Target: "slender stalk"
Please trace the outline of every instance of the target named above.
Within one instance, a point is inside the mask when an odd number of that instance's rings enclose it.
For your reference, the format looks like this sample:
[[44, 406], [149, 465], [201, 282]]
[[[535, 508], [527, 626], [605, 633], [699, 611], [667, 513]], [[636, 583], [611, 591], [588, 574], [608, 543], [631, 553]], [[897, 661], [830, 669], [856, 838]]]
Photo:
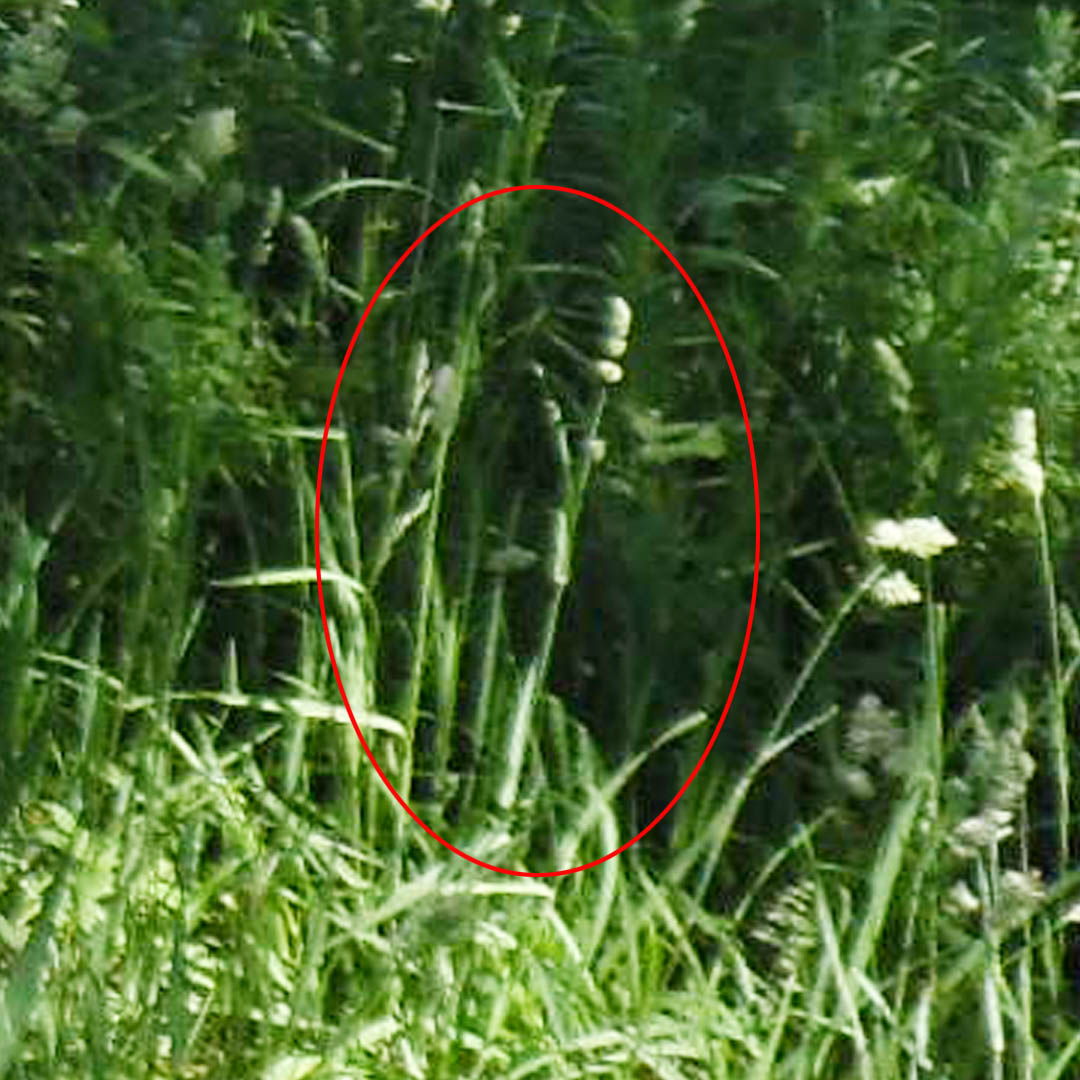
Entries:
[[[496, 798], [497, 807], [504, 811], [510, 808], [517, 798], [524, 761], [526, 744], [539, 691], [548, 668], [564, 591], [570, 580], [570, 560], [592, 464], [589, 447], [597, 435], [606, 402], [606, 390], [601, 386], [597, 391], [586, 429], [586, 434], [575, 474], [567, 487], [567, 496], [563, 505], [552, 510], [548, 576], [549, 598], [542, 619], [539, 642], [518, 686], [507, 738], [504, 774]], [[557, 456], [565, 469], [569, 462], [564, 430], [557, 416], [557, 410], [552, 409], [553, 423], [552, 435], [556, 442]]]
[[1062, 671], [1055, 579], [1050, 553], [1049, 534], [1042, 499], [1037, 494], [1034, 499], [1034, 512], [1039, 534], [1040, 569], [1043, 580], [1051, 654], [1051, 728], [1050, 732], [1057, 808], [1057, 828], [1058, 866], [1062, 871], [1069, 865], [1071, 808], [1068, 723], [1065, 706], [1065, 682]]

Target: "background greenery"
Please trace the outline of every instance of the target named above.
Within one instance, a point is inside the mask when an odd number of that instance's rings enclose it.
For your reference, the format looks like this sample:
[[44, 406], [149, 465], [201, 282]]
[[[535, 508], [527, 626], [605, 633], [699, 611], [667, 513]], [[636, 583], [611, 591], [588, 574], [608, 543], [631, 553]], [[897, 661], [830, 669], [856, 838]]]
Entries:
[[[0, 410], [0, 1074], [7, 1076], [518, 1077], [1068, 1077], [1080, 1069], [1080, 879], [1072, 808], [1077, 665], [1078, 281], [1077, 27], [1069, 12], [1009, 2], [558, 0], [112, 2], [0, 3]], [[319, 615], [313, 552], [315, 471], [329, 396], [359, 315], [388, 269], [423, 228], [474, 194], [532, 181], [579, 187], [622, 206], [669, 245], [700, 287], [728, 342], [752, 422], [761, 498], [761, 573], [751, 648], [722, 734], [688, 794], [638, 846], [590, 871], [559, 878], [500, 877], [450, 855], [403, 814], [364, 757], [335, 687]], [[342, 385], [328, 447], [319, 528], [328, 620], [343, 685], [380, 765], [425, 821], [471, 855], [510, 869], [546, 872], [598, 859], [653, 821], [698, 761], [724, 708], [740, 657], [753, 580], [753, 486], [745, 433], [729, 369], [702, 311], [662, 252], [617, 216], [572, 197], [533, 191], [482, 202], [435, 233], [400, 270], [367, 322]], [[633, 309], [627, 351], [602, 358], [602, 303], [618, 295]], [[932, 548], [875, 521], [940, 518], [957, 542]]]

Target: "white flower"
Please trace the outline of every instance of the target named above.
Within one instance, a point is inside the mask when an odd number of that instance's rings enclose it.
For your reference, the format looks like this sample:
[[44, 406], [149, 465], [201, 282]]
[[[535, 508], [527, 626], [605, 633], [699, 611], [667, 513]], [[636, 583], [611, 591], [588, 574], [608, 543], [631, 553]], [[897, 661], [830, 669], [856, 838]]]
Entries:
[[957, 537], [936, 517], [924, 518], [912, 518], [899, 521], [884, 519], [877, 521], [866, 536], [867, 543], [874, 548], [903, 552], [924, 560], [932, 558], [957, 543]]
[[1010, 479], [1037, 499], [1041, 498], [1044, 490], [1045, 480], [1043, 469], [1038, 460], [1037, 427], [1035, 410], [1027, 407], [1013, 411], [1010, 437], [1009, 464]]
[[871, 589], [871, 596], [880, 605], [886, 607], [896, 607], [915, 604], [921, 602], [921, 593], [918, 587], [903, 570], [898, 570], [878, 580]]
[[519, 31], [522, 24], [522, 16], [518, 13], [511, 13], [504, 17], [502, 25], [502, 31], [505, 37], [514, 37]]
[[418, 10], [432, 11], [438, 14], [446, 15], [451, 11], [453, 4], [452, 0], [417, 0], [416, 6]]

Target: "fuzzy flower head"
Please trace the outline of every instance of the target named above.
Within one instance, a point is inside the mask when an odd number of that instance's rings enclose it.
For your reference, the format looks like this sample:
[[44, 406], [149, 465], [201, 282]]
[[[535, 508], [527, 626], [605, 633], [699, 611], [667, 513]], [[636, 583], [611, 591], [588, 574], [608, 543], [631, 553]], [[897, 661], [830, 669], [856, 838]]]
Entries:
[[1009, 443], [1008, 470], [1010, 479], [1037, 499], [1041, 498], [1044, 490], [1045, 482], [1043, 469], [1038, 460], [1038, 450], [1036, 416], [1035, 412], [1032, 408], [1026, 407], [1013, 411]]
[[867, 543], [872, 547], [889, 551], [896, 551], [912, 555], [922, 560], [929, 560], [957, 543], [957, 537], [936, 517], [924, 518], [911, 518], [900, 521], [881, 519], [873, 525], [866, 537]]

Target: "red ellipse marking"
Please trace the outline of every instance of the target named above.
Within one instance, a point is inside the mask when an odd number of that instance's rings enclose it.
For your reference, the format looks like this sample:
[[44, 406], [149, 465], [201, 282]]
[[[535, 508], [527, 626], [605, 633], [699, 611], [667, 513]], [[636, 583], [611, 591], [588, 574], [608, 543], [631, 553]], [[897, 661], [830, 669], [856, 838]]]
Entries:
[[[393, 797], [417, 824], [442, 845], [463, 859], [494, 872], [517, 877], [534, 878], [567, 876], [599, 865], [629, 849], [654, 828], [680, 800], [698, 774], [714, 745], [731, 706], [748, 650], [756, 603], [760, 562], [760, 503], [757, 468], [750, 422], [739, 380], [725, 342], [709, 307], [691, 278], [669, 249], [650, 231], [624, 210], [602, 198], [574, 188], [552, 185], [533, 184], [508, 187], [479, 195], [446, 214], [423, 232], [399, 258], [384, 278], [367, 305], [350, 340], [331, 397], [320, 451], [316, 489], [314, 549], [321, 618], [326, 642], [336, 682], [353, 727], [372, 765]], [[755, 520], [755, 556], [753, 585], [744, 641], [731, 689], [711, 738], [695, 767], [680, 789], [663, 810], [635, 836], [611, 852], [589, 863], [566, 869], [550, 871], [520, 871], [492, 865], [457, 848], [422, 821], [392, 785], [376, 761], [354, 715], [341, 679], [329, 632], [322, 582], [319, 537], [321, 493], [326, 450], [333, 413], [341, 383], [360, 332], [379, 297], [402, 264], [429, 235], [458, 214], [479, 202], [516, 191], [553, 191], [577, 196], [606, 207], [639, 229], [664, 253], [686, 282], [702, 307], [725, 355], [737, 394], [745, 426], [753, 480]]]

